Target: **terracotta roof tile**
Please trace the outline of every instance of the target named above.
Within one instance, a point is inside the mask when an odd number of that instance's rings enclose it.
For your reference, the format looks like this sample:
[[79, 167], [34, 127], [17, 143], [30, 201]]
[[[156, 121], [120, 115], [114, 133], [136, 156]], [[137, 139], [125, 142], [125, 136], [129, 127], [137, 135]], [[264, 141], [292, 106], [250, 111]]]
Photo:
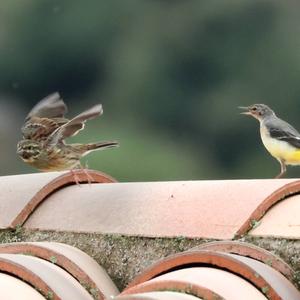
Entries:
[[210, 266], [227, 270], [232, 273], [236, 274], [246, 279], [256, 286], [258, 290], [265, 289], [267, 292], [268, 296], [275, 299], [298, 300], [300, 299], [300, 294], [292, 284], [279, 272], [267, 265], [256, 260], [238, 255], [223, 252], [219, 252], [204, 250], [191, 250], [167, 257], [146, 269], [131, 282], [128, 287], [129, 289], [136, 285], [138, 285], [162, 274], [170, 272], [175, 269], [184, 269], [190, 266]]
[[[244, 256], [229, 254], [253, 270], [267, 282], [270, 287], [270, 289], [264, 293], [269, 297], [276, 299], [276, 298], [286, 300], [300, 300], [300, 293], [290, 281], [286, 279], [283, 275], [275, 270], [275, 269], [268, 265], [253, 259]], [[262, 290], [266, 287], [264, 286], [259, 288]], [[253, 280], [250, 282], [254, 282]]]
[[[133, 236], [160, 237], [182, 237], [220, 239], [221, 241], [203, 244], [190, 250], [167, 257], [157, 262], [140, 273], [121, 294], [103, 268], [94, 260], [83, 252], [71, 246], [59, 243], [47, 242], [31, 242], [0, 245], [0, 299], [6, 291], [1, 291], [1, 284], [17, 284], [16, 294], [23, 288], [25, 293], [38, 290], [46, 297], [54, 299], [71, 300], [95, 299], [102, 300], [111, 298], [123, 300], [180, 299], [184, 300], [217, 298], [224, 299], [261, 299], [300, 300], [300, 293], [291, 282], [296, 277], [293, 269], [282, 260], [270, 252], [250, 244], [237, 241], [225, 241], [239, 235], [268, 236], [300, 238], [299, 222], [300, 200], [300, 180], [294, 179], [263, 180], [188, 181], [166, 182], [109, 183], [116, 182], [112, 177], [89, 169], [89, 175], [78, 169], [77, 174], [81, 182], [86, 182], [91, 175], [95, 184], [74, 185], [74, 178], [71, 172], [34, 174], [0, 177], [0, 187], [2, 191], [0, 198], [0, 229], [15, 227], [22, 223], [29, 231], [33, 229], [109, 234], [121, 234]], [[29, 300], [42, 299], [39, 293], [34, 292]]]
[[222, 252], [236, 254], [252, 258], [256, 260], [260, 261], [269, 265], [273, 268], [281, 273], [290, 280], [294, 280], [295, 273], [293, 269], [284, 261], [279, 257], [275, 255], [271, 252], [257, 246], [248, 243], [237, 241], [216, 241], [214, 242], [204, 243], [189, 250], [206, 250]]
[[[240, 300], [240, 299], [247, 300], [266, 300], [267, 298], [256, 288], [252, 284], [240, 277], [236, 275], [226, 271], [218, 269], [206, 267], [193, 267], [172, 271], [145, 282], [132, 287], [132, 288], [126, 290], [121, 294], [130, 294], [161, 290], [181, 290], [205, 299], [221, 299]], [[210, 290], [210, 294], [206, 292]], [[215, 294], [213, 298], [212, 293]]]
[[0, 198], [0, 209], [1, 213], [0, 220], [0, 228], [2, 229], [10, 227], [12, 222], [16, 217], [41, 188], [42, 189], [49, 181], [54, 179], [62, 173], [54, 172], [52, 173], [41, 173], [21, 175], [9, 176], [4, 176], [0, 177], [0, 187], [1, 191]]
[[299, 216], [300, 208], [300, 195], [298, 194], [289, 197], [278, 203], [272, 207], [260, 221], [256, 228], [249, 232], [250, 235], [257, 236], [268, 236], [290, 238], [300, 238], [300, 220]]
[[174, 292], [164, 291], [161, 291], [157, 292], [150, 292], [137, 294], [127, 295], [121, 295], [114, 298], [116, 300], [200, 300], [200, 298], [192, 295], [184, 294], [186, 293]]
[[47, 260], [64, 269], [80, 282], [84, 287], [88, 287], [88, 291], [97, 299], [105, 299], [120, 293], [103, 268], [93, 259], [81, 250], [66, 244], [50, 242], [28, 242], [26, 243], [13, 243], [0, 245], [0, 253], [28, 254]]
[[162, 237], [171, 237], [178, 236], [221, 239], [231, 239], [237, 234], [242, 234], [250, 228], [252, 218], [261, 216], [273, 203], [279, 200], [285, 195], [300, 189], [300, 181], [293, 179], [283, 179], [279, 180], [239, 180], [217, 181], [192, 181], [172, 182], [124, 183], [93, 185], [84, 185], [80, 188], [76, 186], [66, 187], [49, 196], [46, 202], [42, 203], [26, 223], [25, 228], [35, 229], [82, 232], [119, 233], [118, 234]]
[[[24, 295], [34, 290], [31, 286], [38, 290], [46, 297], [57, 300], [80, 299], [107, 299], [112, 298], [118, 300], [159, 300], [176, 299], [180, 300], [213, 299], [251, 299], [300, 300], [300, 292], [280, 273], [274, 268], [262, 262], [266, 259], [276, 263], [277, 258], [264, 250], [246, 243], [225, 241], [208, 243], [199, 246], [202, 250], [193, 249], [164, 258], [145, 270], [131, 282], [129, 286], [119, 295], [117, 290], [103, 269], [91, 258], [80, 250], [65, 244], [45, 242], [34, 242], [5, 244], [0, 246], [0, 287], [6, 283], [16, 285], [15, 291], [9, 291], [6, 286], [0, 289], [0, 297], [17, 295], [24, 288]], [[100, 292], [97, 297], [93, 292], [90, 296], [83, 286], [100, 287]], [[34, 296], [21, 299], [40, 300], [39, 294], [33, 292]], [[23, 282], [10, 276], [15, 276], [30, 284], [30, 286]], [[279, 262], [279, 269], [286, 271]], [[20, 252], [31, 255], [16, 254]], [[9, 298], [15, 300], [19, 298]]]
[[[2, 212], [0, 218], [0, 229], [12, 227], [14, 228], [18, 225], [22, 225], [31, 213], [48, 195], [61, 188], [67, 185], [74, 184], [74, 176], [69, 172], [52, 172], [48, 173], [40, 173], [21, 175], [0, 177], [0, 187], [1, 191], [0, 200], [0, 211]], [[87, 182], [87, 172], [90, 178], [93, 178], [93, 182], [101, 183], [116, 182], [113, 178], [108, 175], [97, 171], [87, 170], [85, 172], [82, 170], [77, 170], [73, 172], [77, 175], [79, 182]]]
[[28, 300], [45, 300], [45, 298], [37, 291], [32, 287], [26, 283], [21, 280], [3, 273], [0, 273], [0, 298], [4, 300], [21, 300], [19, 299]]
[[93, 299], [83, 287], [68, 273], [54, 264], [38, 258], [26, 255], [14, 254], [0, 254], [0, 272], [4, 272], [9, 274], [13, 274], [27, 282], [41, 292], [47, 297], [56, 300], [62, 299], [83, 300], [91, 300]]
[[[281, 182], [282, 186], [276, 189], [267, 197], [263, 200], [261, 204], [257, 206], [257, 207], [253, 212], [250, 217], [237, 233], [237, 235], [243, 235], [253, 227], [253, 224], [255, 228], [259, 223], [258, 221], [262, 218], [269, 209], [278, 202], [288, 198], [295, 194], [300, 193], [300, 181], [297, 179], [293, 180], [287, 179], [273, 179], [274, 182]], [[261, 187], [264, 188], [264, 183], [261, 181]], [[253, 191], [256, 193], [256, 190]]]

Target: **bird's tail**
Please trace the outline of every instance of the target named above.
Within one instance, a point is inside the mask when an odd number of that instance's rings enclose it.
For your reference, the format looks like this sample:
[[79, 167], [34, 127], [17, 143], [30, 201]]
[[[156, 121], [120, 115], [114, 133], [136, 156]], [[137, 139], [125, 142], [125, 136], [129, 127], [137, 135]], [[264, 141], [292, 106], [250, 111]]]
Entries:
[[116, 141], [104, 141], [102, 142], [93, 143], [83, 144], [70, 144], [69, 146], [74, 149], [72, 150], [74, 151], [81, 154], [83, 156], [84, 156], [92, 151], [106, 149], [116, 147], [120, 146], [118, 145], [120, 144]]
[[109, 148], [118, 147], [119, 145], [120, 144], [116, 141], [102, 141], [104, 142], [100, 142], [87, 144], [83, 145], [87, 148], [85, 150], [88, 152], [96, 150], [100, 150]]

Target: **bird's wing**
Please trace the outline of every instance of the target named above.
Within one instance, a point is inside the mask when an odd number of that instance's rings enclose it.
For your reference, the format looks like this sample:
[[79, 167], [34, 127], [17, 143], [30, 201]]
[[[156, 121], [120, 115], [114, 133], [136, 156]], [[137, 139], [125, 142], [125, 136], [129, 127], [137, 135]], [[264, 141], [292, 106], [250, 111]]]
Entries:
[[51, 94], [40, 101], [33, 107], [27, 116], [25, 120], [26, 121], [33, 117], [48, 118], [62, 118], [65, 114], [67, 111], [67, 107], [63, 100], [60, 96], [58, 92]]
[[288, 142], [288, 143], [297, 148], [300, 148], [300, 134], [296, 129], [286, 122], [282, 120], [278, 119], [276, 121], [269, 124], [266, 124], [269, 130], [270, 134], [271, 137], [279, 140]]
[[58, 128], [69, 121], [68, 119], [62, 118], [46, 118], [32, 117], [22, 126], [21, 131], [24, 139], [39, 140], [44, 140], [48, 138], [50, 134], [56, 130]]
[[69, 121], [58, 128], [49, 136], [48, 141], [48, 145], [51, 146], [55, 145], [60, 142], [67, 138], [75, 135], [81, 130], [84, 128], [84, 124], [87, 120], [92, 119], [102, 114], [103, 112], [102, 105], [100, 104], [93, 107], [88, 110], [83, 112]]

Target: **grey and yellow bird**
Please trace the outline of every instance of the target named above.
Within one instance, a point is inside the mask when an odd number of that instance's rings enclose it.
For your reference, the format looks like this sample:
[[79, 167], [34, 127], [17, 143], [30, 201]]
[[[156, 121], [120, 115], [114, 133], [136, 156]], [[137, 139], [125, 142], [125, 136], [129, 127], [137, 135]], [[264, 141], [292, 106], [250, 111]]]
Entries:
[[265, 147], [272, 156], [278, 160], [281, 166], [281, 171], [275, 178], [279, 178], [283, 176], [286, 171], [286, 165], [300, 165], [300, 133], [292, 126], [283, 120], [277, 117], [273, 110], [265, 104], [256, 104], [246, 107], [238, 107], [244, 110], [243, 114], [249, 115], [255, 118], [259, 121], [260, 125], [260, 133], [262, 141]]

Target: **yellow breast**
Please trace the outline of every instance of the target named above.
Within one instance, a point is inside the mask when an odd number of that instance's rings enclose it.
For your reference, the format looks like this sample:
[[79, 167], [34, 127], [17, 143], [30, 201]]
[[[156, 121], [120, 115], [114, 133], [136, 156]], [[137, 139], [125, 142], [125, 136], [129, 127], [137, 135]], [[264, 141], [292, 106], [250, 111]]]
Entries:
[[260, 125], [260, 132], [262, 141], [265, 147], [272, 156], [279, 160], [283, 160], [288, 164], [292, 165], [296, 165], [300, 164], [300, 149], [298, 149], [291, 145], [287, 142], [278, 140], [274, 138], [271, 138], [265, 126]]

